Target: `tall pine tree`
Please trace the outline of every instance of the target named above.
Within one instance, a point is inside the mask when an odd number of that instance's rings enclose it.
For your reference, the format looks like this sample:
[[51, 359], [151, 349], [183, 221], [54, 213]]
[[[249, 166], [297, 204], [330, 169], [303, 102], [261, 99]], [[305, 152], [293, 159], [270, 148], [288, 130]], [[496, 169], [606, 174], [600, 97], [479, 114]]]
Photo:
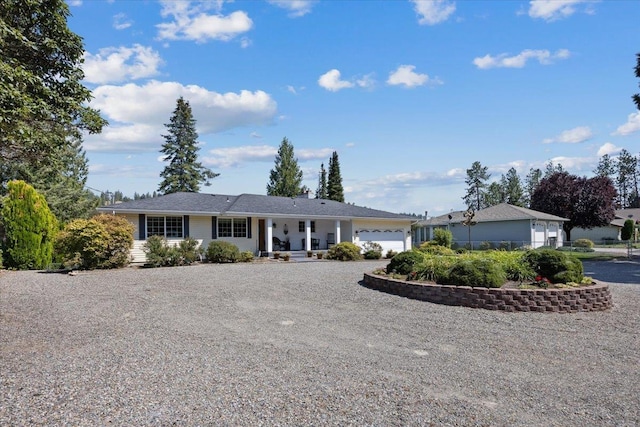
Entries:
[[324, 165], [322, 162], [321, 169], [319, 175], [318, 187], [316, 191], [316, 199], [327, 199], [328, 195], [327, 180], [327, 172], [324, 167]]
[[270, 180], [267, 186], [267, 195], [274, 196], [295, 197], [302, 193], [302, 180], [303, 174], [294, 155], [294, 147], [285, 136], [282, 141], [275, 159], [275, 163], [274, 167], [270, 172]]
[[162, 136], [165, 140], [161, 151], [165, 156], [163, 160], [170, 162], [159, 175], [163, 179], [159, 186], [159, 192], [166, 194], [180, 192], [199, 192], [201, 182], [209, 186], [209, 180], [220, 175], [213, 172], [197, 161], [197, 153], [199, 149], [197, 142], [198, 135], [195, 128], [195, 123], [189, 103], [180, 97], [169, 123], [164, 125], [168, 128], [168, 134]]
[[470, 169], [466, 169], [467, 175], [465, 182], [468, 186], [466, 195], [462, 198], [469, 208], [476, 211], [486, 207], [486, 202], [485, 198], [487, 186], [487, 182], [491, 175], [488, 172], [488, 167], [483, 167], [479, 161], [475, 161]]
[[327, 198], [334, 201], [343, 202], [345, 201], [344, 196], [344, 191], [342, 183], [339, 160], [338, 155], [336, 151], [334, 151], [330, 159], [329, 164], [328, 178], [327, 189]]

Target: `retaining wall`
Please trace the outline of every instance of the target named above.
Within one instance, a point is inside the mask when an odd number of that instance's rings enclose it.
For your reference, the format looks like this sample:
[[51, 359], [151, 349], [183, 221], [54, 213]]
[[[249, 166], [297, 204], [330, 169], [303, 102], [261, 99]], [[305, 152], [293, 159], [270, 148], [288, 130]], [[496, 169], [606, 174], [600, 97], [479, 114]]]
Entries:
[[458, 286], [442, 285], [402, 281], [381, 276], [365, 273], [363, 281], [367, 287], [384, 292], [405, 297], [441, 304], [496, 310], [530, 312], [554, 312], [571, 313], [583, 311], [599, 311], [611, 308], [613, 304], [608, 286], [604, 284], [599, 284], [577, 288], [555, 289], [510, 289]]

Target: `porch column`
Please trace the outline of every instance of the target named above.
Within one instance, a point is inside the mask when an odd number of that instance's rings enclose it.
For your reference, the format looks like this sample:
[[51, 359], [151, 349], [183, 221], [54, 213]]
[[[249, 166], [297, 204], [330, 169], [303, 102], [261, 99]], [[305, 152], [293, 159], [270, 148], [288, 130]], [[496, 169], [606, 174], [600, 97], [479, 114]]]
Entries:
[[266, 240], [267, 238], [266, 247], [267, 253], [271, 253], [273, 250], [273, 238], [272, 240], [273, 234], [272, 230], [273, 228], [273, 223], [272, 218], [267, 218], [267, 233]]
[[335, 223], [335, 242], [333, 243], [337, 244], [341, 242], [341, 224], [340, 220], [336, 220]]
[[305, 220], [305, 248], [306, 252], [311, 250], [311, 220], [307, 219], [308, 220]]
[[544, 241], [545, 239], [544, 245], [547, 246], [549, 245], [549, 223], [545, 221], [544, 224], [545, 225], [544, 230]]

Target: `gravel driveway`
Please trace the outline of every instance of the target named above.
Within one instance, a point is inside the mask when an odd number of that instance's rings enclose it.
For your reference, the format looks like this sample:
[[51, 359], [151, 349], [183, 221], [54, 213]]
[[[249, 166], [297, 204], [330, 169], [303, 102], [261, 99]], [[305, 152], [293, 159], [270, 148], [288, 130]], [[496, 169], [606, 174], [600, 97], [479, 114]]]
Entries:
[[376, 292], [358, 285], [363, 275], [386, 262], [324, 262], [282, 262], [85, 272], [75, 276], [29, 272], [0, 272], [0, 426], [42, 425], [107, 426], [289, 425], [634, 426], [640, 423], [640, 286], [625, 284], [611, 284], [615, 308], [605, 312], [569, 314], [508, 313], [437, 305]]

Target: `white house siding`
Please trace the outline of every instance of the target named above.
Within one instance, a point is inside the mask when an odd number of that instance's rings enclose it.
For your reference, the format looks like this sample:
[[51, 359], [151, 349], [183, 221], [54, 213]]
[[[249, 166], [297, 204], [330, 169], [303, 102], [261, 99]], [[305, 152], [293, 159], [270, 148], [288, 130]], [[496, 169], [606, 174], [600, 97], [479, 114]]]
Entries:
[[353, 220], [353, 243], [360, 246], [367, 241], [375, 242], [381, 245], [383, 250], [383, 254], [390, 250], [399, 252], [411, 249], [411, 244], [410, 221], [400, 221], [396, 222], [369, 220]]
[[576, 228], [571, 229], [571, 238], [573, 241], [584, 238], [592, 240], [594, 242], [600, 242], [604, 240], [620, 240], [620, 234], [621, 228], [616, 226], [610, 226], [598, 227], [592, 229]]

